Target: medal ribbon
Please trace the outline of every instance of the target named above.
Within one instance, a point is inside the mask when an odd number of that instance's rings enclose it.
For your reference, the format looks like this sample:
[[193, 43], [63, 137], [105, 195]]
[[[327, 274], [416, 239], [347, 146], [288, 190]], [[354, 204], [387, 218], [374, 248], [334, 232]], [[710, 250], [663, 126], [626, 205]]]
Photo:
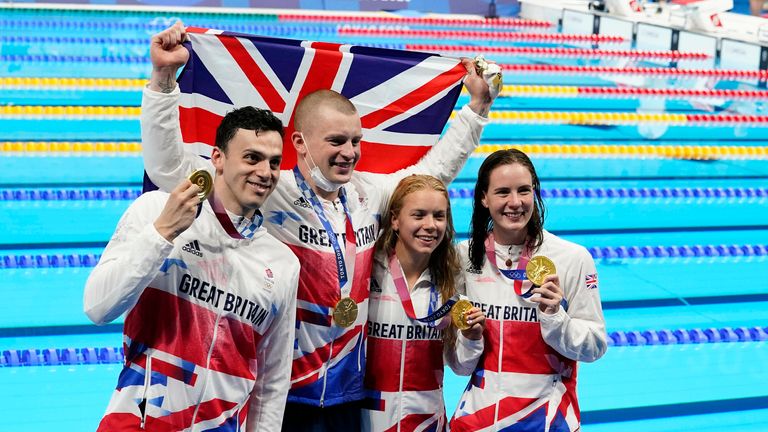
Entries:
[[[325, 215], [319, 199], [312, 189], [309, 186], [296, 166], [293, 170], [297, 184], [305, 198], [311, 204], [314, 211], [327, 233], [334, 252], [340, 290], [344, 291], [344, 288], [349, 282], [351, 286], [351, 279], [354, 272], [354, 265], [356, 250], [356, 239], [351, 216], [348, 209], [346, 196], [344, 188], [339, 189], [339, 197], [346, 216], [346, 227], [345, 231], [346, 239], [346, 247], [344, 252], [341, 248], [330, 222]], [[347, 257], [351, 257], [349, 264], [349, 271], [348, 273], [345, 257], [345, 250]]]
[[516, 294], [524, 298], [532, 297], [533, 284], [529, 282], [531, 286], [523, 293], [523, 283], [528, 280], [525, 268], [530, 259], [531, 251], [528, 243], [525, 244], [518, 263], [517, 269], [507, 270], [500, 269], [496, 264], [495, 241], [493, 233], [489, 233], [489, 235], [485, 242], [486, 255], [490, 264], [500, 273], [507, 278], [514, 281], [513, 286]]
[[443, 320], [439, 323], [434, 323], [447, 315], [453, 306], [459, 299], [459, 294], [455, 295], [449, 299], [440, 307], [435, 310], [437, 306], [439, 298], [439, 294], [433, 281], [431, 281], [430, 292], [430, 301], [428, 309], [428, 314], [426, 317], [418, 318], [415, 313], [410, 295], [401, 266], [394, 252], [389, 258], [389, 269], [402, 304], [407, 316], [411, 319], [426, 323], [431, 327], [443, 328], [448, 324], [449, 320]]
[[[231, 238], [237, 239], [252, 238], [256, 231], [263, 224], [263, 217], [259, 209], [255, 212], [252, 223], [244, 227], [239, 232], [235, 227], [232, 221], [222, 203], [215, 195], [214, 191], [212, 190], [208, 197], [208, 201], [212, 208], [216, 217], [224, 229]], [[198, 207], [198, 215], [199, 213], [199, 209], [202, 207]]]

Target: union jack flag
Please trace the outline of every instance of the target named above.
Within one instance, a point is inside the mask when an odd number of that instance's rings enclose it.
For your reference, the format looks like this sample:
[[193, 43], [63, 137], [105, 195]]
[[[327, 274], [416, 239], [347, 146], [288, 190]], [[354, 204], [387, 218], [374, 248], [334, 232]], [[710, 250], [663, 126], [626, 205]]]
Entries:
[[586, 288], [589, 289], [594, 289], [598, 288], [598, 280], [596, 272], [595, 274], [589, 274], [585, 276]]
[[[438, 139], [454, 107], [461, 89], [461, 81], [466, 71], [460, 60], [423, 53], [321, 42], [301, 41], [254, 36], [188, 26], [190, 58], [178, 80], [182, 95], [180, 101], [180, 119], [183, 142], [192, 146], [197, 154], [208, 156], [215, 141], [215, 130], [225, 114], [235, 108], [250, 105], [271, 110], [286, 126], [286, 148], [291, 149], [289, 138], [293, 130], [293, 112], [298, 100], [317, 89], [332, 89], [349, 98], [360, 113], [363, 132], [362, 158], [356, 169], [372, 172], [391, 172], [416, 163]], [[283, 156], [283, 169], [295, 166], [295, 152], [289, 150]]]

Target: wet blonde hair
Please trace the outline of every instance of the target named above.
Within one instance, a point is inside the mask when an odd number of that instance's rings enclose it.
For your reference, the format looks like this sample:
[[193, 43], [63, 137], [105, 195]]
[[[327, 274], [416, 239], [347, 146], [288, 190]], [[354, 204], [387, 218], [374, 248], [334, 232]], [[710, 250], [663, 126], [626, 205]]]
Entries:
[[[389, 201], [387, 210], [381, 222], [381, 233], [376, 243], [377, 250], [384, 251], [388, 257], [394, 252], [398, 237], [392, 226], [392, 218], [398, 216], [404, 205], [405, 199], [410, 194], [424, 190], [438, 191], [447, 201], [446, 217], [447, 222], [444, 236], [441, 242], [430, 256], [428, 267], [443, 303], [455, 294], [456, 276], [460, 270], [459, 258], [453, 243], [455, 235], [449, 196], [445, 184], [437, 178], [427, 175], [412, 175], [402, 179], [397, 186]], [[443, 341], [451, 349], [455, 346], [456, 328], [451, 324], [443, 332]]]

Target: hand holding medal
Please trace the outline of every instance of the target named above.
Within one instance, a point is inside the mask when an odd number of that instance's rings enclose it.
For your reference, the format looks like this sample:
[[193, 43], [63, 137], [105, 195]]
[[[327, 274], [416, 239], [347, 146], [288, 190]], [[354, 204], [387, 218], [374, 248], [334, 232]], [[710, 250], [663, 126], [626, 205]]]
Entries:
[[454, 304], [451, 310], [451, 318], [454, 325], [460, 330], [467, 339], [478, 340], [482, 338], [482, 333], [484, 328], [485, 316], [479, 308], [475, 307], [466, 299], [461, 299]]
[[468, 300], [462, 299], [455, 303], [451, 310], [451, 318], [453, 323], [458, 329], [463, 330], [469, 329], [472, 325], [467, 322], [466, 315], [473, 306]]
[[539, 310], [548, 314], [553, 314], [557, 312], [563, 299], [563, 293], [559, 285], [559, 278], [556, 273], [556, 268], [553, 262], [549, 258], [540, 255], [532, 257], [526, 266], [526, 274], [528, 278], [534, 286], [530, 293], [539, 295], [530, 298], [530, 300], [539, 304]]
[[208, 196], [211, 192], [213, 187], [213, 181], [212, 177], [208, 171], [204, 170], [197, 170], [188, 177], [191, 182], [199, 187], [200, 191], [197, 195], [202, 203]]
[[190, 227], [194, 221], [199, 210], [200, 201], [199, 197], [201, 189], [197, 184], [191, 181], [184, 180], [171, 192], [162, 211], [154, 223], [154, 227], [161, 236], [170, 242], [173, 242], [175, 238]]
[[534, 285], [539, 286], [543, 285], [544, 281], [547, 276], [556, 274], [556, 269], [554, 263], [548, 258], [539, 254], [530, 259], [526, 266], [526, 273], [527, 277]]
[[199, 202], [196, 213], [196, 219], [200, 215], [202, 208], [202, 204], [211, 193], [213, 188], [213, 179], [209, 172], [201, 169], [202, 170], [197, 170], [190, 174], [188, 178], [192, 184], [197, 186], [199, 190], [198, 194]]

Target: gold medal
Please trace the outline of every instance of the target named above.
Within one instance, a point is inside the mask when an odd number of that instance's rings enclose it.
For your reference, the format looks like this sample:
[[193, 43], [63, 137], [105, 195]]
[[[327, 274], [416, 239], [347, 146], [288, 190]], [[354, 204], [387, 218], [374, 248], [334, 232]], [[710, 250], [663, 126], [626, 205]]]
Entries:
[[492, 99], [495, 99], [499, 94], [503, 86], [502, 69], [497, 63], [489, 63], [481, 54], [474, 59], [475, 70], [477, 74], [484, 79], [488, 86]]
[[503, 86], [503, 83], [501, 69], [497, 64], [489, 64], [486, 70], [483, 75], [490, 88], [492, 92], [496, 92], [497, 95]]
[[465, 330], [471, 327], [467, 322], [466, 312], [470, 310], [473, 306], [468, 300], [462, 299], [454, 304], [451, 310], [451, 315], [452, 321], [457, 328], [461, 330]]
[[548, 258], [544, 256], [533, 256], [526, 266], [526, 274], [528, 279], [536, 286], [541, 286], [547, 276], [556, 274], [556, 269], [554, 263]]
[[205, 170], [198, 170], [189, 175], [189, 180], [200, 188], [201, 192], [198, 193], [201, 202], [205, 200], [212, 191], [213, 184], [213, 180], [209, 172]]
[[355, 301], [349, 297], [342, 297], [337, 303], [333, 311], [333, 320], [336, 325], [345, 328], [349, 327], [355, 322], [358, 315], [358, 307]]
[[483, 76], [484, 72], [488, 69], [488, 63], [481, 54], [480, 56], [475, 57], [474, 61], [475, 65], [475, 68], [478, 75]]

